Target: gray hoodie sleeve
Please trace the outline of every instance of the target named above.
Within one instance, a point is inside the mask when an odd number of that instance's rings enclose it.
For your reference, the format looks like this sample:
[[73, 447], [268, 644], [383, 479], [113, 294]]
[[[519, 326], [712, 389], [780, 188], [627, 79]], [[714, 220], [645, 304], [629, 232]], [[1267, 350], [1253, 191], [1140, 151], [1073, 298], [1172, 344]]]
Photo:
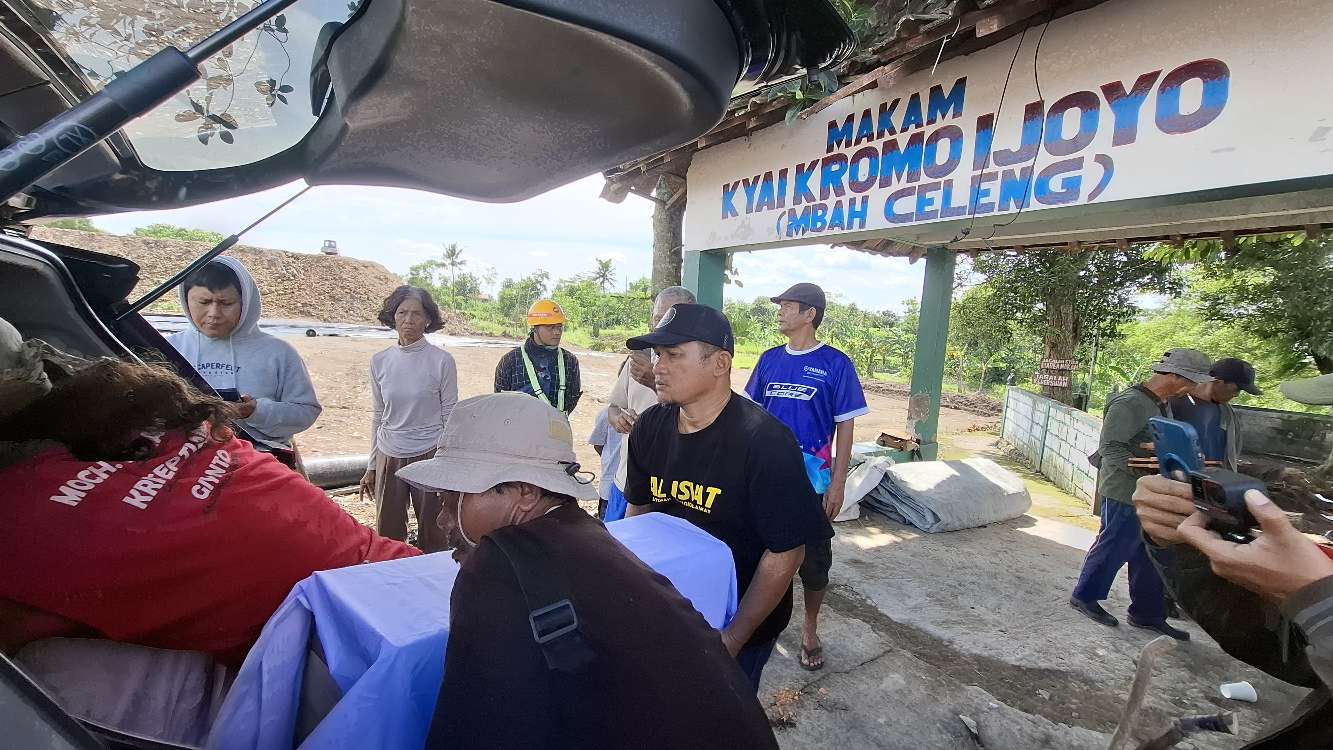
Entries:
[[299, 355], [289, 344], [272, 353], [282, 359], [276, 364], [279, 371], [278, 391], [276, 398], [256, 398], [256, 411], [246, 422], [268, 435], [289, 437], [310, 428], [322, 412], [313, 384]]

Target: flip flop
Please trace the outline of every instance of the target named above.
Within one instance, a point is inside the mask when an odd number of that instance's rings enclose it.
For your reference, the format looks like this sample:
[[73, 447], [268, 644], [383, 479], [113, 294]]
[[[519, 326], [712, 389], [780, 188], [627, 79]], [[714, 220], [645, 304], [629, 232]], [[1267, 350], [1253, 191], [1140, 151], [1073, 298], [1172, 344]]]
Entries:
[[809, 650], [802, 646], [798, 660], [801, 668], [807, 671], [818, 671], [824, 667], [824, 662], [822, 658], [823, 652], [822, 646]]

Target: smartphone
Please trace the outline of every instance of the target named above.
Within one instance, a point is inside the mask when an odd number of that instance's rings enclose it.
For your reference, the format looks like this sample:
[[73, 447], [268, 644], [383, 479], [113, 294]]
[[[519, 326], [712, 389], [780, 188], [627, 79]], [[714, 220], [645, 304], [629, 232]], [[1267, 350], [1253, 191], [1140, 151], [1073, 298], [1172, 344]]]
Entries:
[[225, 388], [223, 389], [215, 389], [215, 390], [219, 397], [228, 402], [240, 402], [240, 394], [237, 388]]
[[1151, 417], [1149, 422], [1160, 473], [1164, 476], [1178, 479], [1177, 472], [1183, 472], [1185, 476], [1202, 470], [1204, 466], [1200, 444], [1196, 430], [1186, 422], [1158, 417]]
[[1266, 483], [1253, 477], [1222, 469], [1192, 472], [1190, 477], [1195, 507], [1209, 518], [1208, 527], [1217, 532], [1224, 538], [1237, 543], [1247, 543], [1254, 538], [1251, 530], [1258, 525], [1244, 501], [1244, 494], [1251, 489], [1266, 492]]

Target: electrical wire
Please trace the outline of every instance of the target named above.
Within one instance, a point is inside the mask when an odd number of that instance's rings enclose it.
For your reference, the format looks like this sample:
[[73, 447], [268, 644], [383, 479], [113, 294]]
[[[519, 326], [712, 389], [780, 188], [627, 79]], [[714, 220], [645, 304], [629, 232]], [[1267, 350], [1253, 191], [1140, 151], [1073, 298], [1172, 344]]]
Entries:
[[[1035, 165], [1041, 153], [1042, 145], [1047, 118], [1043, 116], [1040, 127], [1037, 148], [1029, 165], [1029, 173], [1025, 190], [1025, 199], [1020, 205], [1018, 210], [1007, 222], [1000, 224], [994, 224], [992, 231], [984, 240], [988, 241], [995, 237], [999, 229], [1007, 227], [1015, 222], [1035, 197], [1030, 194], [1036, 174]], [[1044, 37], [1053, 19], [1055, 9], [1053, 6], [1048, 12], [1047, 19], [1043, 27], [1034, 51], [1032, 73], [1038, 100], [1044, 102], [1044, 96], [1041, 91], [1039, 77], [1039, 55]]]
[[[1012, 76], [1016, 61], [1022, 49], [1026, 34], [1030, 26], [1030, 17], [1022, 31], [1006, 75], [995, 114], [995, 121], [999, 123], [1002, 112], [1008, 85]], [[980, 189], [979, 182], [970, 201], [969, 224], [945, 244], [946, 247], [970, 235], [976, 221], [976, 204]], [[981, 171], [985, 171], [989, 164], [991, 157], [991, 149], [988, 148]]]

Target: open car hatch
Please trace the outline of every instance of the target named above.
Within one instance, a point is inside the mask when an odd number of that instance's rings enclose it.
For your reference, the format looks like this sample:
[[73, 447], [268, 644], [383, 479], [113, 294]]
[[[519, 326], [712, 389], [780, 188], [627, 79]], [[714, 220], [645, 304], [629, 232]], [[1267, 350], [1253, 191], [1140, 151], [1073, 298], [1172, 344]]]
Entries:
[[[259, 4], [244, 0], [0, 0], [0, 174], [0, 220], [176, 207], [223, 199], [303, 178], [311, 184], [388, 185], [488, 201], [517, 201], [626, 161], [697, 138], [719, 121], [736, 85], [771, 81], [834, 63], [851, 51], [852, 34], [827, 0], [449, 0], [271, 0]], [[224, 39], [218, 31], [252, 17], [255, 23]], [[52, 117], [79, 123], [84, 129], [50, 130]], [[129, 113], [119, 123], [107, 113], [117, 107]]]

